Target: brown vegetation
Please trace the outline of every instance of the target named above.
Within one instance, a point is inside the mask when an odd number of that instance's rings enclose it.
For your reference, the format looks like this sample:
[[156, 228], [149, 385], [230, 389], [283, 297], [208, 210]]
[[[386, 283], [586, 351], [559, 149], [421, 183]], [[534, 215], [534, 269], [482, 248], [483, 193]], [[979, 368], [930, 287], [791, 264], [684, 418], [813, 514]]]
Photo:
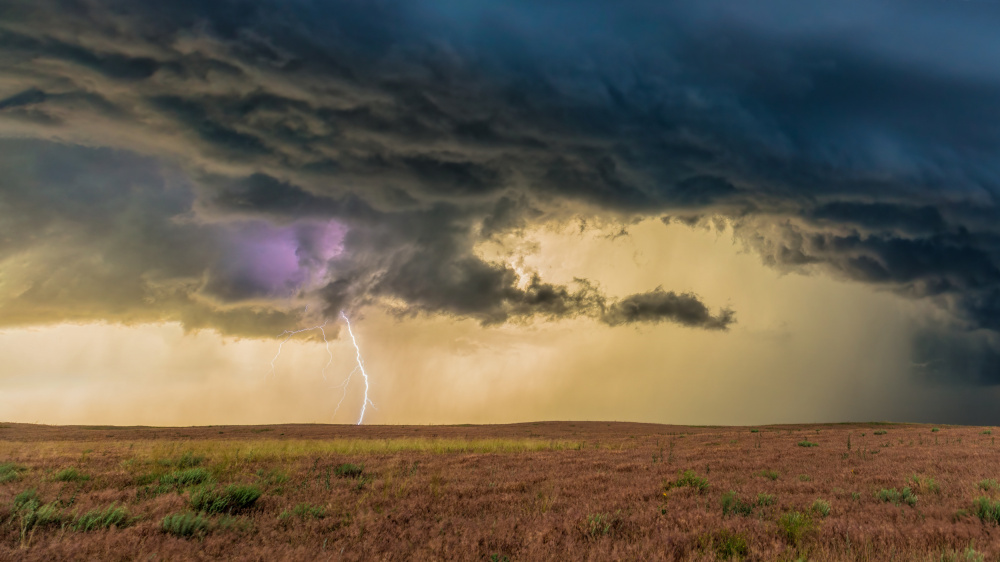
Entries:
[[1000, 554], [1000, 450], [988, 428], [879, 424], [701, 428], [628, 423], [557, 422], [491, 426], [368, 426], [282, 425], [259, 427], [154, 428], [69, 427], [5, 424], [0, 427], [0, 558], [28, 560], [94, 559], [387, 560], [654, 560], [773, 559], [850, 560], [996, 560]]

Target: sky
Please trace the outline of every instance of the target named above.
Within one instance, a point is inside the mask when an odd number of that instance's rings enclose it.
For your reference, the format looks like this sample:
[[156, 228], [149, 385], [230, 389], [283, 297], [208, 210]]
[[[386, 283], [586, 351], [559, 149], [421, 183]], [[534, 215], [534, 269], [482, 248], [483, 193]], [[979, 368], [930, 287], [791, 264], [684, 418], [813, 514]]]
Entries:
[[[784, 0], [672, 2], [637, 0], [245, 0], [145, 2], [134, 0], [13, 0], [0, 3], [0, 420], [57, 424], [185, 425], [294, 422], [404, 424], [588, 420], [737, 425], [875, 420], [1000, 425], [1000, 33], [1000, 4], [983, 0]], [[341, 313], [352, 321], [356, 349]]]

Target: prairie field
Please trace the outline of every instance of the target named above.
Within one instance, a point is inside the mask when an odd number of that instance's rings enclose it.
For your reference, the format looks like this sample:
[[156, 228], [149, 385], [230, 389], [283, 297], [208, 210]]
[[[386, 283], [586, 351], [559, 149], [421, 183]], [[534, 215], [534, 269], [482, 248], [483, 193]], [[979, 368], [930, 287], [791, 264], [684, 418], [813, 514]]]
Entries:
[[0, 424], [0, 559], [7, 560], [525, 560], [1000, 560], [1000, 452], [992, 428], [881, 423], [730, 427], [695, 427], [603, 422], [546, 422], [481, 426], [372, 426], [292, 425], [177, 428]]

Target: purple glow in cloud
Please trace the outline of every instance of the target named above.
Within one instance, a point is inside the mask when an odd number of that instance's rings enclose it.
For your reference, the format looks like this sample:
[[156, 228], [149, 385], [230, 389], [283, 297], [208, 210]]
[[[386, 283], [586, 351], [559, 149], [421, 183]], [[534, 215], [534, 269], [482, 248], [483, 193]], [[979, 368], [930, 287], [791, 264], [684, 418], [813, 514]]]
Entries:
[[221, 266], [213, 274], [207, 288], [208, 292], [226, 299], [241, 299], [257, 297], [289, 297], [302, 290], [313, 287], [321, 281], [327, 272], [327, 263], [342, 252], [346, 227], [336, 222], [302, 222], [284, 226], [275, 226], [262, 221], [251, 221], [231, 226], [228, 230], [229, 243], [226, 255], [220, 260]]

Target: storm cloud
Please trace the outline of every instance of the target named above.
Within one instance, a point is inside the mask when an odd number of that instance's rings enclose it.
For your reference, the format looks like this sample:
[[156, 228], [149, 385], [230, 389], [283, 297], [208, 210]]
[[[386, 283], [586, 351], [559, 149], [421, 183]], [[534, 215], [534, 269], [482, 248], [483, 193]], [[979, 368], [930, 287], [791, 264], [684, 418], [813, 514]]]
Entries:
[[[8, 2], [0, 11], [0, 121], [8, 150], [0, 163], [6, 178], [0, 211], [2, 264], [17, 274], [21, 289], [3, 289], [0, 319], [9, 324], [85, 319], [179, 319], [187, 325], [250, 335], [274, 332], [306, 299], [321, 299], [325, 311], [379, 304], [404, 313], [450, 314], [490, 324], [587, 316], [610, 325], [664, 321], [722, 331], [735, 322], [735, 311], [668, 288], [615, 298], [586, 279], [565, 286], [478, 256], [477, 243], [534, 225], [581, 215], [625, 222], [650, 217], [722, 221], [769, 266], [789, 271], [818, 272], [937, 304], [950, 316], [949, 332], [957, 342], [973, 331], [1000, 331], [1000, 251], [996, 197], [1000, 176], [1000, 72], [990, 53], [1000, 52], [1000, 8], [990, 3], [855, 1], [816, 5], [774, 0], [744, 4], [711, 0], [693, 5], [640, 1], [456, 2], [181, 1], [151, 5], [132, 0]], [[980, 351], [973, 378], [983, 384], [1000, 383], [995, 351]]]

